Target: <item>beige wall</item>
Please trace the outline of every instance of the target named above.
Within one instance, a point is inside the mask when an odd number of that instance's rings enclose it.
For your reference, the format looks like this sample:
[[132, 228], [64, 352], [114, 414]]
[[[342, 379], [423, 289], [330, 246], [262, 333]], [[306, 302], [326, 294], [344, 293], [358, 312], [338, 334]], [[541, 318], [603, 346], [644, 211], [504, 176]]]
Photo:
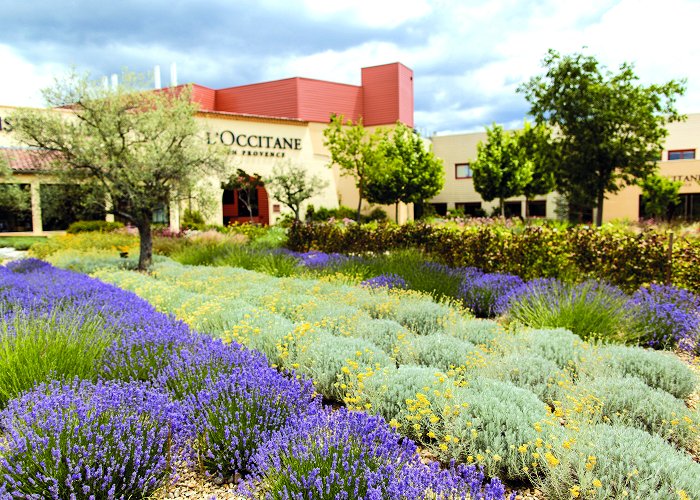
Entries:
[[[465, 163], [472, 164], [477, 158], [477, 147], [480, 142], [485, 141], [487, 137], [485, 132], [473, 133], [438, 136], [433, 136], [431, 140], [435, 155], [443, 160], [445, 179], [445, 185], [442, 191], [428, 202], [435, 203], [446, 203], [449, 210], [455, 208], [455, 203], [473, 203], [480, 202], [484, 210], [489, 213], [498, 206], [499, 201], [495, 199], [490, 202], [484, 201], [474, 188], [474, 184], [472, 178], [462, 179], [456, 179], [456, 164]], [[534, 199], [547, 201], [547, 218], [555, 218], [555, 212], [557, 195], [553, 193], [546, 196], [541, 196]], [[525, 201], [525, 197], [512, 197], [505, 201]], [[522, 202], [523, 217], [525, 208]]]

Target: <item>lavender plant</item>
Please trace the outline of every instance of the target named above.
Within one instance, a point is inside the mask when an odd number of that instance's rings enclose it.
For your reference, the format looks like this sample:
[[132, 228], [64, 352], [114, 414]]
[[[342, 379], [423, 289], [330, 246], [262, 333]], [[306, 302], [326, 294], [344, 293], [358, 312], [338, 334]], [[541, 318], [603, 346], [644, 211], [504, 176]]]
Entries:
[[208, 474], [220, 481], [234, 481], [237, 475], [246, 476], [252, 468], [251, 458], [259, 447], [271, 439], [274, 432], [284, 427], [290, 418], [308, 418], [320, 409], [320, 401], [316, 398], [311, 382], [285, 377], [271, 369], [255, 371], [245, 371], [207, 379], [205, 388], [185, 398], [184, 402], [190, 408], [196, 432], [196, 449], [199, 462]]
[[519, 288], [523, 285], [523, 281], [520, 277], [513, 275], [496, 273], [490, 274], [485, 273], [465, 279], [460, 289], [460, 298], [468, 309], [478, 318], [493, 318], [505, 312], [508, 301], [511, 295]]
[[[379, 418], [341, 409], [335, 412], [319, 412], [311, 418], [297, 419], [286, 429], [276, 434], [254, 457], [255, 473], [246, 492], [250, 498], [319, 500], [343, 498], [372, 499], [473, 498], [504, 498], [504, 488], [496, 478], [484, 486], [483, 475], [475, 468], [460, 467], [457, 473], [439, 473], [436, 466], [426, 466], [420, 460], [414, 444], [403, 439]], [[259, 490], [251, 489], [254, 484]]]
[[633, 339], [640, 343], [663, 349], [675, 346], [690, 352], [700, 353], [700, 297], [686, 290], [672, 286], [652, 284], [648, 287], [639, 289], [631, 298], [628, 305], [631, 310]]
[[407, 284], [405, 279], [398, 275], [393, 273], [388, 274], [383, 274], [363, 281], [359, 285], [370, 288], [384, 288], [388, 289], [397, 288], [404, 289], [408, 288]]
[[165, 394], [148, 389], [139, 384], [107, 383], [75, 380], [70, 383], [53, 382], [40, 385], [9, 404], [0, 414], [0, 420], [7, 440], [0, 445], [0, 472], [6, 490], [13, 498], [86, 499], [103, 498], [107, 499], [147, 497], [170, 480], [174, 462], [187, 454], [187, 442], [191, 434], [180, 405], [172, 403]]

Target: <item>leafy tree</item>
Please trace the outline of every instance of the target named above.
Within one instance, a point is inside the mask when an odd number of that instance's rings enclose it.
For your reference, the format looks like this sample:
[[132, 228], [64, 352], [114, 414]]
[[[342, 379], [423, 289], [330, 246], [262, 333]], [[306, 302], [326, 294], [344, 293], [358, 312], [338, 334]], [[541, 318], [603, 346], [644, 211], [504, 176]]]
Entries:
[[444, 184], [444, 172], [442, 162], [425, 144], [419, 134], [404, 124], [398, 122], [392, 132], [387, 134], [378, 147], [380, 162], [368, 173], [365, 188], [368, 201], [376, 203], [396, 205], [396, 219], [398, 223], [398, 203], [418, 203], [439, 193]]
[[662, 150], [662, 144], [667, 132], [664, 126], [667, 122], [683, 119], [675, 109], [675, 99], [685, 91], [684, 81], [670, 81], [662, 85], [641, 86], [631, 64], [623, 63], [616, 74], [605, 69], [594, 57], [581, 54], [563, 56], [551, 49], [544, 60], [545, 75], [537, 76], [518, 88], [532, 106], [530, 112], [538, 123], [548, 123], [559, 131], [554, 141], [561, 152], [557, 169], [557, 190], [576, 202], [597, 208], [596, 224], [602, 225], [603, 205], [606, 193], [615, 193], [638, 178], [643, 178], [652, 173]]
[[659, 219], [670, 220], [673, 214], [673, 210], [680, 202], [679, 191], [683, 184], [683, 181], [673, 181], [657, 174], [653, 174], [638, 182], [642, 190], [642, 198], [645, 208], [647, 214]]
[[522, 192], [526, 199], [526, 217], [529, 216], [528, 202], [537, 196], [546, 195], [555, 189], [556, 182], [554, 166], [556, 162], [555, 150], [552, 144], [551, 130], [545, 124], [532, 125], [526, 121], [522, 130], [516, 133], [518, 148], [518, 154], [524, 162], [530, 162], [532, 173], [531, 180], [524, 185]]
[[253, 216], [253, 205], [257, 200], [256, 196], [258, 188], [264, 186], [264, 182], [261, 175], [257, 174], [249, 175], [243, 170], [238, 168], [236, 173], [230, 176], [227, 182], [221, 184], [221, 188], [229, 190], [238, 191], [238, 198], [244, 205], [248, 212], [249, 218], [252, 222]]
[[224, 171], [224, 158], [222, 149], [206, 145], [194, 116], [198, 106], [191, 99], [190, 87], [161, 91], [144, 91], [139, 78], [126, 74], [123, 84], [112, 90], [84, 76], [72, 74], [42, 92], [49, 107], [66, 107], [72, 112], [66, 114], [52, 110], [19, 109], [14, 114], [14, 133], [21, 142], [46, 152], [53, 161], [57, 172], [69, 182], [78, 182], [103, 189], [111, 203], [109, 210], [134, 224], [139, 231], [140, 241], [139, 269], [145, 270], [152, 261], [152, 243], [151, 226], [154, 212], [168, 206], [170, 202], [190, 193], [195, 182], [202, 176]]
[[31, 209], [31, 203], [29, 194], [23, 186], [17, 183], [13, 182], [13, 173], [4, 155], [0, 153], [0, 181], [2, 181], [0, 192], [0, 211], [15, 213], [25, 212]]
[[490, 128], [486, 129], [487, 141], [479, 143], [477, 147], [477, 159], [472, 165], [474, 187], [484, 200], [491, 201], [498, 197], [501, 216], [505, 215], [504, 200], [510, 197], [522, 195], [526, 186], [532, 179], [533, 166], [531, 161], [525, 158], [521, 151], [516, 134], [505, 132], [501, 126], [495, 124]]
[[349, 176], [354, 178], [359, 194], [357, 213], [357, 219], [359, 223], [362, 201], [365, 195], [365, 187], [367, 174], [378, 164], [380, 156], [378, 152], [378, 146], [386, 132], [380, 128], [372, 134], [364, 128], [361, 118], [353, 124], [351, 120], [345, 121], [343, 116], [334, 114], [328, 127], [323, 131], [324, 139], [324, 144], [329, 150], [331, 157], [331, 163], [339, 166], [341, 175]]
[[300, 165], [288, 161], [286, 162], [277, 164], [273, 167], [272, 176], [265, 181], [275, 199], [291, 209], [294, 214], [295, 220], [300, 220], [300, 206], [306, 200], [320, 193], [329, 184], [316, 175], [309, 175], [307, 169]]

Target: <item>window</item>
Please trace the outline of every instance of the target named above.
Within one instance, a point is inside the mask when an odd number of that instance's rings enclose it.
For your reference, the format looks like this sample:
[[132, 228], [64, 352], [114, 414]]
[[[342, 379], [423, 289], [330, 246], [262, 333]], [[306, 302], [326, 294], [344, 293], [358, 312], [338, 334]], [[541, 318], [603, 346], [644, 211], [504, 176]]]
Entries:
[[546, 217], [546, 211], [547, 209], [546, 200], [539, 200], [535, 201], [527, 201], [527, 213], [528, 217]]
[[683, 150], [674, 150], [668, 151], [668, 161], [675, 160], [691, 160], [695, 159], [695, 149], [685, 149]]
[[518, 201], [513, 202], [504, 202], [504, 209], [505, 217], [508, 218], [518, 217], [522, 217], [522, 202]]
[[473, 174], [469, 163], [456, 163], [455, 166], [455, 179], [463, 179], [472, 178]]
[[466, 216], [475, 217], [484, 217], [485, 213], [482, 207], [480, 202], [473, 202], [469, 203], [455, 203], [455, 208], [462, 211]]

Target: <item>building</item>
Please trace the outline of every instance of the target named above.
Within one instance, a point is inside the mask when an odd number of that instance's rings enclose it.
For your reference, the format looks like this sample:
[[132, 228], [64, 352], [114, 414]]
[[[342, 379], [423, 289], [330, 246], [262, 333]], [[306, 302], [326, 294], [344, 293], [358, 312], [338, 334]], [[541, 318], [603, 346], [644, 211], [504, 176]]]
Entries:
[[[486, 139], [486, 132], [436, 136], [431, 138], [435, 154], [443, 160], [445, 171], [445, 186], [440, 194], [429, 200], [438, 214], [445, 214], [448, 210], [461, 209], [465, 214], [474, 215], [491, 214], [498, 206], [498, 200], [485, 202], [474, 189], [471, 166], [477, 155], [477, 145]], [[700, 145], [700, 113], [689, 114], [686, 121], [667, 124], [668, 133], [659, 165], [660, 174], [670, 179], [683, 181], [683, 185], [680, 190], [681, 202], [673, 211], [674, 217], [690, 220], [700, 220], [700, 158], [696, 155]], [[604, 222], [620, 219], [637, 220], [646, 216], [641, 198], [641, 189], [637, 186], [629, 186], [614, 194], [609, 194], [604, 203], [603, 210]], [[557, 202], [559, 197], [555, 192], [529, 201], [527, 209], [530, 216], [557, 218]], [[525, 197], [515, 197], [506, 200], [505, 207], [507, 216], [526, 216]], [[589, 212], [588, 217], [592, 219], [593, 214]]]
[[[323, 134], [332, 114], [342, 114], [345, 118], [355, 121], [361, 118], [368, 130], [380, 126], [392, 126], [398, 121], [413, 127], [413, 71], [400, 63], [361, 68], [361, 86], [298, 77], [215, 90], [197, 84], [193, 85], [193, 99], [201, 105], [196, 118], [201, 122], [205, 141], [222, 143], [231, 148], [234, 165], [250, 174], [270, 175], [275, 164], [280, 161], [290, 160], [302, 164], [313, 174], [323, 178], [329, 183], [324, 192], [308, 201], [318, 206], [337, 207], [339, 203], [355, 207], [359, 198], [352, 178], [340, 176], [337, 168], [329, 169], [330, 156], [323, 144]], [[4, 154], [15, 174], [15, 180], [25, 188], [31, 201], [31, 211], [8, 218], [6, 213], [0, 231], [14, 229], [40, 234], [48, 230], [65, 230], [67, 216], [60, 220], [47, 213], [49, 192], [62, 189], [74, 198], [77, 188], [58, 185], [46, 172], [46, 166], [37, 152], [25, 149], [13, 139], [10, 107], [0, 107], [0, 154]], [[251, 218], [239, 200], [238, 193], [221, 189], [221, 179], [207, 179], [211, 187], [219, 193], [217, 206], [209, 216], [210, 223], [224, 224], [237, 221], [247, 221]], [[285, 208], [262, 188], [258, 189], [253, 211], [253, 220], [265, 224], [272, 224], [285, 212]], [[180, 206], [171, 206], [161, 217], [161, 222], [168, 222], [172, 228], [179, 227]], [[407, 207], [401, 206], [399, 220], [405, 220], [412, 215]], [[66, 109], [55, 112], [69, 113]]]

